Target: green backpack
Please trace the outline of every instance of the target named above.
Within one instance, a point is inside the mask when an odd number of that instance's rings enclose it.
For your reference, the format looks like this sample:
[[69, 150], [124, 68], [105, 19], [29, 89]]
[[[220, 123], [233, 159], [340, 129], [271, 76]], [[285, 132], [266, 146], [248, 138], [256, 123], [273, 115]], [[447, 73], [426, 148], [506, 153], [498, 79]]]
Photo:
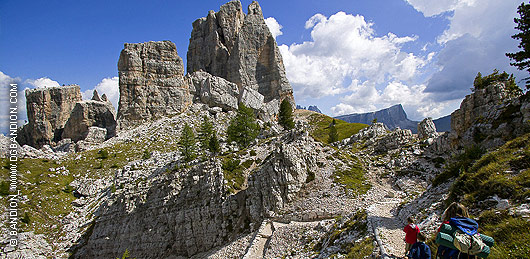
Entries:
[[480, 253], [484, 248], [486, 246], [483, 241], [480, 235], [480, 234], [477, 233], [473, 235], [468, 235], [459, 229], [455, 231], [454, 235], [454, 239], [453, 243], [456, 248], [460, 251], [467, 254], [472, 255], [476, 255]]

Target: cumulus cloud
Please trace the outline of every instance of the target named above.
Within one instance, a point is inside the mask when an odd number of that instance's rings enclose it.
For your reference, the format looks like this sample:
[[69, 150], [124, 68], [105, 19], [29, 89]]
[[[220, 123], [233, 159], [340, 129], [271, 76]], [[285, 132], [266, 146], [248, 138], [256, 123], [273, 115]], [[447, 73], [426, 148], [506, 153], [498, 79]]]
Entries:
[[276, 19], [272, 17], [269, 17], [265, 19], [265, 23], [266, 23], [270, 31], [275, 39], [279, 36], [283, 34], [284, 33], [280, 30], [283, 28], [282, 25], [279, 24]]
[[105, 78], [92, 89], [85, 90], [82, 94], [84, 99], [91, 99], [93, 95], [93, 90], [97, 90], [100, 96], [104, 94], [106, 94], [107, 97], [116, 109], [118, 108], [119, 96], [119, 77], [114, 77], [110, 78]]
[[425, 92], [432, 93], [435, 101], [444, 101], [460, 99], [470, 92], [473, 80], [478, 71], [484, 74], [489, 74], [496, 68], [502, 71], [505, 70], [514, 74], [518, 79], [527, 76], [509, 65], [509, 60], [503, 53], [516, 51], [518, 43], [509, 36], [515, 34], [513, 19], [516, 15], [517, 6], [522, 2], [515, 0], [485, 0], [481, 1], [471, 0], [450, 0], [438, 1], [416, 0], [407, 0], [415, 9], [421, 12], [426, 16], [432, 16], [444, 12], [451, 11], [447, 18], [449, 23], [448, 27], [437, 39], [437, 43], [443, 47], [436, 57], [436, 65], [439, 69], [428, 80]]
[[51, 79], [47, 77], [41, 77], [43, 78], [35, 79], [36, 80], [30, 79], [28, 79], [24, 82], [34, 87], [35, 88], [55, 87], [61, 86], [60, 85], [58, 82]]
[[318, 98], [325, 96], [338, 95], [341, 102], [331, 109], [334, 115], [371, 111], [382, 108], [388, 105], [413, 103], [427, 99], [423, 91], [426, 86], [407, 86], [421, 73], [422, 69], [434, 55], [430, 52], [427, 57], [418, 56], [413, 53], [408, 53], [402, 50], [404, 44], [415, 41], [418, 37], [412, 36], [400, 37], [392, 33], [380, 36], [376, 34], [373, 23], [367, 22], [363, 16], [347, 14], [342, 11], [328, 17], [318, 13], [306, 21], [305, 27], [311, 30], [311, 40], [299, 44], [283, 45], [280, 48], [286, 69], [287, 75], [293, 87], [297, 99]]
[[410, 5], [414, 7], [417, 11], [423, 13], [427, 17], [436, 16], [434, 15], [439, 15], [446, 12], [453, 11], [458, 8], [464, 6], [469, 6], [475, 4], [476, 0], [438, 0], [434, 1], [430, 0], [406, 0]]
[[367, 82], [361, 85], [357, 85], [352, 93], [340, 98], [340, 103], [331, 108], [333, 116], [355, 113], [360, 113], [377, 110], [382, 108], [386, 108], [399, 103], [403, 105], [407, 111], [408, 115], [413, 118], [436, 117], [443, 115], [444, 110], [447, 106], [449, 102], [442, 102], [434, 103], [430, 94], [424, 92], [426, 86], [423, 84], [409, 86], [398, 81], [391, 81], [385, 86], [383, 90], [378, 91], [373, 83]]

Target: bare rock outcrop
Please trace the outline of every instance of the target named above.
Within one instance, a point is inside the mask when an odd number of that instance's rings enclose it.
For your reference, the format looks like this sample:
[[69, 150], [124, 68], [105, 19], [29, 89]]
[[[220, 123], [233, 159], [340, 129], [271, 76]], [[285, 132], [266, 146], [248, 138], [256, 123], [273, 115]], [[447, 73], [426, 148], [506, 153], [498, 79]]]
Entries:
[[212, 107], [220, 107], [226, 111], [231, 110], [236, 110], [238, 107], [238, 99], [239, 91], [237, 85], [221, 77], [213, 76], [208, 73], [202, 71], [198, 71], [186, 77], [188, 78], [190, 86], [190, 91], [193, 92], [196, 100]]
[[152, 42], [142, 43], [125, 43], [118, 62], [120, 95], [118, 114], [118, 121], [119, 127], [124, 128], [165, 116], [178, 114], [183, 111], [191, 104], [192, 100], [188, 85], [184, 79], [184, 72], [183, 61], [178, 55], [176, 47], [174, 43], [168, 41]]
[[421, 139], [431, 138], [435, 138], [439, 135], [438, 134], [436, 130], [436, 127], [432, 119], [433, 118], [426, 118], [419, 123], [418, 124], [418, 138]]
[[88, 100], [77, 102], [65, 126], [62, 136], [63, 139], [68, 138], [75, 142], [86, 139], [90, 127], [99, 127], [106, 130], [106, 135], [104, 139], [110, 138], [116, 135], [116, 112], [111, 102], [102, 100], [95, 89], [92, 100]]
[[506, 82], [501, 81], [497, 81], [481, 89], [477, 89], [471, 94], [465, 97], [459, 108], [451, 114], [451, 133], [449, 137], [450, 143], [453, 148], [465, 147], [477, 144], [487, 149], [495, 148], [502, 145], [508, 140], [530, 131], [530, 125], [525, 121], [529, 117], [528, 110], [529, 99], [528, 94], [522, 95], [513, 95], [506, 87]]
[[77, 102], [82, 101], [80, 89], [79, 85], [68, 85], [70, 86], [51, 87], [26, 90], [26, 101], [28, 120], [28, 124], [23, 127], [17, 138], [20, 145], [28, 145], [39, 148], [45, 145], [49, 145], [60, 140], [66, 123], [70, 117], [71, 112], [74, 108]]
[[[187, 57], [187, 67], [188, 73], [203, 70], [215, 76], [219, 76], [237, 84], [241, 94], [240, 99], [260, 108], [263, 114], [273, 112], [268, 116], [277, 114], [280, 101], [286, 98], [294, 105], [294, 101], [292, 89], [286, 77], [282, 58], [275, 40], [265, 22], [259, 4], [255, 1], [249, 5], [247, 15], [243, 13], [241, 3], [236, 0], [223, 5], [217, 13], [210, 11], [207, 17], [201, 18], [194, 22]], [[255, 103], [256, 99], [261, 99], [259, 95], [263, 96], [262, 104]]]

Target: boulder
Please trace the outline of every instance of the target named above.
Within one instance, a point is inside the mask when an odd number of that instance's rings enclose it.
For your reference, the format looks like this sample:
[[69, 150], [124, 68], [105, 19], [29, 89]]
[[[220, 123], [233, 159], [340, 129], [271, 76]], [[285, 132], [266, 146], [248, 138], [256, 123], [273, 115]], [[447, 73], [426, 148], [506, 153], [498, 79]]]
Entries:
[[372, 140], [383, 136], [387, 134], [388, 134], [388, 128], [382, 123], [374, 123], [369, 126], [360, 130], [360, 131], [349, 138], [349, 144], [364, 140]]
[[225, 110], [237, 110], [238, 106], [238, 97], [239, 93], [237, 85], [226, 80], [220, 77], [209, 75], [211, 74], [201, 71], [197, 71], [190, 75], [188, 78], [191, 88], [194, 93], [196, 99], [210, 107], [219, 107]]
[[62, 137], [64, 139], [68, 138], [75, 142], [87, 138], [90, 127], [99, 127], [105, 129], [106, 134], [103, 140], [113, 137], [116, 133], [116, 112], [111, 102], [102, 100], [96, 91], [94, 91], [94, 97], [90, 100], [81, 101], [76, 104], [67, 123], [66, 123]]
[[436, 138], [438, 135], [435, 124], [431, 118], [426, 118], [419, 123], [418, 124], [418, 137], [419, 139]]
[[105, 141], [106, 139], [107, 134], [107, 130], [105, 128], [95, 127], [89, 127], [87, 133], [86, 138], [83, 140], [90, 143], [101, 143]]
[[151, 42], [143, 43], [125, 43], [118, 62], [120, 96], [119, 103], [117, 120], [120, 128], [127, 128], [138, 124], [165, 116], [175, 115], [187, 109], [193, 100], [188, 85], [184, 79], [184, 72], [183, 61], [178, 55], [175, 44], [169, 41]]
[[80, 89], [79, 85], [68, 85], [70, 86], [51, 87], [26, 90], [26, 102], [28, 119], [28, 123], [22, 128], [17, 137], [17, 141], [22, 145], [29, 145], [38, 148], [48, 144], [49, 145], [60, 140], [66, 123], [70, 117], [70, 113], [74, 108], [77, 102], [82, 101]]

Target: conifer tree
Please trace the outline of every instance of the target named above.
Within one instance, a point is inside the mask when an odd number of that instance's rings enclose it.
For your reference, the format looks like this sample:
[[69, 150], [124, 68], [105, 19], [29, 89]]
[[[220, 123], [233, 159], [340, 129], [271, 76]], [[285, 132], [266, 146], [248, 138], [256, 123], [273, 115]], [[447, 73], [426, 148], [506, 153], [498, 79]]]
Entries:
[[208, 147], [209, 151], [215, 154], [216, 154], [220, 151], [220, 147], [218, 139], [215, 133], [215, 131], [209, 140], [209, 144]]
[[201, 149], [205, 150], [209, 148], [209, 143], [211, 138], [214, 133], [213, 125], [207, 116], [204, 116], [198, 134], [198, 139], [200, 143]]
[[256, 121], [253, 109], [247, 107], [243, 104], [239, 104], [237, 115], [231, 121], [229, 126], [227, 130], [228, 142], [235, 141], [240, 148], [244, 148], [250, 145], [251, 142], [258, 136], [260, 128]]
[[[530, 73], [530, 4], [526, 4], [523, 2], [518, 8], [517, 12], [521, 18], [513, 18], [516, 25], [515, 29], [519, 30], [520, 32], [512, 36], [513, 39], [517, 39], [521, 41], [518, 46], [521, 50], [517, 52], [513, 53], [506, 53], [506, 56], [510, 58], [514, 62], [509, 64], [520, 70], [526, 70]], [[526, 88], [530, 90], [530, 76], [524, 79], [526, 82]]]
[[189, 123], [185, 123], [182, 132], [180, 139], [178, 143], [180, 148], [180, 151], [183, 157], [185, 162], [189, 162], [196, 158], [196, 142], [195, 135], [192, 128], [187, 124]]
[[336, 122], [334, 118], [333, 120], [329, 127], [330, 130], [329, 131], [328, 143], [332, 143], [338, 141], [338, 134], [337, 130], [335, 126]]
[[294, 122], [292, 112], [292, 107], [290, 103], [287, 99], [284, 99], [281, 103], [279, 113], [279, 124], [283, 126], [284, 128], [288, 130], [294, 128]]

